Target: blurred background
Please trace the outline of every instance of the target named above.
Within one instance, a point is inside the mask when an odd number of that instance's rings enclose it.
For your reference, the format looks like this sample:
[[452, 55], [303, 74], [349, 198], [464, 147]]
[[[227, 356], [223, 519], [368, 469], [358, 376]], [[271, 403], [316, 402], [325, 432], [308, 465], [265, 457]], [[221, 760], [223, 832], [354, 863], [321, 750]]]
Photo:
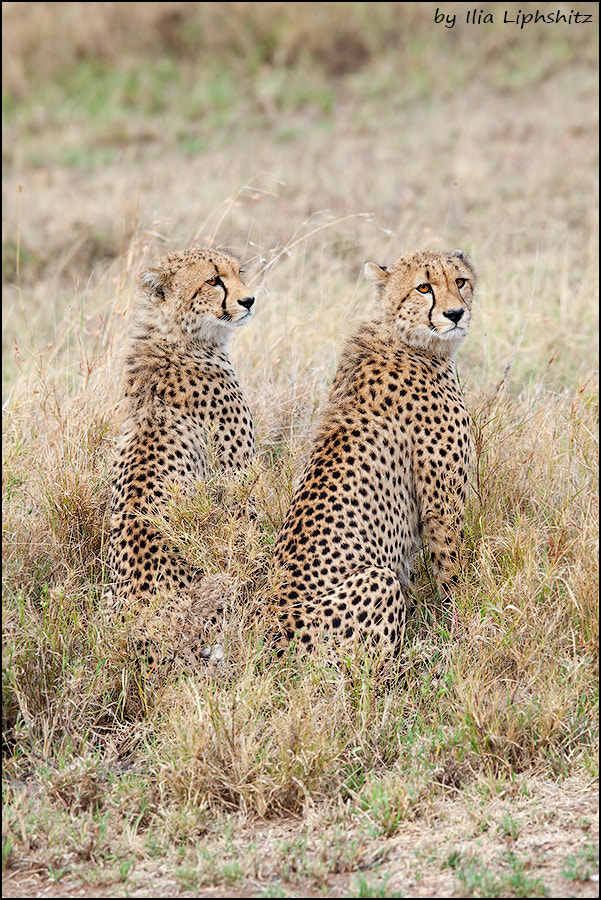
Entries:
[[[112, 334], [122, 330], [118, 316], [129, 306], [133, 276], [148, 257], [191, 243], [217, 243], [234, 249], [253, 265], [265, 341], [246, 333], [241, 347], [260, 377], [291, 373], [301, 366], [333, 368], [338, 337], [356, 308], [365, 308], [368, 292], [360, 273], [366, 258], [384, 263], [409, 249], [465, 247], [472, 254], [482, 281], [472, 338], [465, 344], [466, 378], [495, 381], [511, 363], [511, 384], [516, 390], [543, 377], [557, 386], [588, 375], [596, 357], [597, 289], [597, 4], [482, 4], [478, 11], [493, 13], [494, 24], [466, 24], [466, 3], [160, 2], [8, 2], [3, 4], [3, 169], [4, 389], [27, 364], [27, 340], [52, 347], [53, 361], [78, 324], [78, 341], [101, 353], [110, 317]], [[513, 24], [517, 13], [571, 11], [591, 14], [592, 24]], [[457, 19], [452, 30], [434, 22], [438, 8]]]

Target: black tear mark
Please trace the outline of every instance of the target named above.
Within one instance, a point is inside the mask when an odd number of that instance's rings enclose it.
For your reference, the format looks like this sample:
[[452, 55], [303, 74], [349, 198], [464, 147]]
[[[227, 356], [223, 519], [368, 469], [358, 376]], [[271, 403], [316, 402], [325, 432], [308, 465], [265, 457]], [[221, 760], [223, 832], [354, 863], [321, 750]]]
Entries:
[[215, 277], [216, 280], [216, 284], [222, 287], [224, 294], [222, 301], [222, 308], [225, 315], [226, 313], [226, 304], [228, 296], [228, 291], [223, 281], [217, 273]]
[[436, 330], [432, 322], [432, 313], [434, 309], [436, 301], [434, 291], [432, 286], [430, 286], [432, 297], [432, 304], [429, 311], [428, 316], [430, 327], [434, 330]]

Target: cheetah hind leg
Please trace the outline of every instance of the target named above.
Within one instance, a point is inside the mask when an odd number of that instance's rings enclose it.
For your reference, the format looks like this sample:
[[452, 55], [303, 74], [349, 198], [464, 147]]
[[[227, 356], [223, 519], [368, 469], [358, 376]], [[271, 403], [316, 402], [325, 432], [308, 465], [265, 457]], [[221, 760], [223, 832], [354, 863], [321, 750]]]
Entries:
[[295, 620], [295, 628], [299, 633], [299, 641], [309, 647], [323, 634], [333, 634], [346, 647], [356, 648], [365, 638], [372, 639], [383, 651], [395, 655], [402, 644], [406, 619], [410, 606], [409, 599], [396, 574], [388, 567], [365, 567], [354, 572], [332, 590], [316, 599], [313, 604], [320, 620], [304, 623], [304, 629]]

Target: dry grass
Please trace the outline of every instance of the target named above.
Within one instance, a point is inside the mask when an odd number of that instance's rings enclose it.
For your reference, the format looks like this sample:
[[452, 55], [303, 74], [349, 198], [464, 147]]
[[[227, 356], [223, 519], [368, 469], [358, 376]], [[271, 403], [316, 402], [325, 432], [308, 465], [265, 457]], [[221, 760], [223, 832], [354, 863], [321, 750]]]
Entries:
[[[453, 35], [435, 32], [429, 4], [301, 4], [236, 4], [90, 4], [86, 17], [75, 15], [77, 4], [6, 4], [2, 8], [12, 52], [6, 57], [3, 386], [3, 721], [5, 730], [3, 860], [10, 873], [33, 867], [51, 878], [85, 880], [89, 891], [152, 891], [153, 872], [163, 866], [175, 893], [205, 889], [310, 892], [380, 896], [429, 888], [461, 896], [590, 895], [587, 870], [596, 860], [589, 785], [598, 777], [597, 422], [597, 231], [592, 113], [597, 96], [592, 31], [491, 29], [481, 47], [458, 25]], [[382, 683], [366, 660], [288, 659], [276, 665], [263, 650], [261, 609], [270, 595], [270, 551], [307, 451], [314, 417], [333, 374], [340, 337], [369, 300], [360, 265], [424, 247], [467, 247], [478, 265], [481, 287], [475, 321], [458, 363], [478, 447], [456, 604], [461, 628], [459, 639], [433, 588], [426, 559], [421, 560], [414, 589], [416, 604], [397, 671]], [[231, 347], [256, 418], [259, 458], [241, 480], [217, 476], [174, 516], [172, 540], [211, 573], [227, 572], [235, 589], [228, 625], [229, 661], [225, 675], [164, 673], [150, 699], [142, 693], [124, 638], [107, 620], [102, 602], [108, 473], [119, 422], [118, 359], [137, 270], [156, 252], [193, 241], [225, 244], [244, 255], [257, 295], [257, 317]], [[556, 811], [553, 872], [535, 847]], [[570, 797], [578, 797], [587, 815], [567, 811]], [[255, 53], [239, 53], [250, 33]], [[238, 514], [251, 502], [256, 518]]]

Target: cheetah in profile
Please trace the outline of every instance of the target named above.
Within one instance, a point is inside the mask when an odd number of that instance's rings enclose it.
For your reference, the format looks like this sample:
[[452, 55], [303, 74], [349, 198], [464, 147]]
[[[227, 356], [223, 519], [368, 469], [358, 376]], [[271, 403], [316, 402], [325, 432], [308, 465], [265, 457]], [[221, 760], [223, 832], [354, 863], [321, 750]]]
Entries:
[[310, 650], [322, 635], [331, 635], [343, 647], [355, 646], [368, 635], [385, 653], [397, 652], [409, 606], [407, 593], [413, 562], [423, 537], [427, 544], [439, 592], [447, 597], [455, 580], [471, 453], [470, 418], [462, 398], [455, 371], [454, 356], [468, 330], [476, 278], [471, 262], [462, 250], [445, 254], [426, 251], [409, 253], [387, 268], [368, 261], [363, 271], [374, 287], [374, 305], [370, 318], [355, 329], [344, 345], [328, 401], [319, 418], [313, 448], [276, 543], [274, 559], [282, 580], [277, 593], [280, 627], [285, 636], [278, 647], [293, 637]]
[[[172, 253], [141, 273], [139, 280], [140, 295], [124, 365], [125, 416], [112, 473], [109, 555], [110, 588], [108, 598], [124, 619], [129, 612], [137, 636], [145, 635], [157, 593], [172, 599], [159, 609], [170, 621], [176, 645], [196, 640], [196, 626], [207, 603], [207, 591], [200, 586], [200, 574], [177, 557], [155, 520], [164, 514], [174, 485], [185, 492], [193, 492], [196, 481], [208, 477], [210, 457], [222, 469], [238, 470], [254, 457], [253, 419], [226, 349], [232, 332], [249, 321], [256, 301], [241, 278], [239, 262], [231, 255], [211, 249], [197, 248]], [[146, 645], [151, 668], [157, 661], [157, 651], [142, 637], [137, 644]]]

